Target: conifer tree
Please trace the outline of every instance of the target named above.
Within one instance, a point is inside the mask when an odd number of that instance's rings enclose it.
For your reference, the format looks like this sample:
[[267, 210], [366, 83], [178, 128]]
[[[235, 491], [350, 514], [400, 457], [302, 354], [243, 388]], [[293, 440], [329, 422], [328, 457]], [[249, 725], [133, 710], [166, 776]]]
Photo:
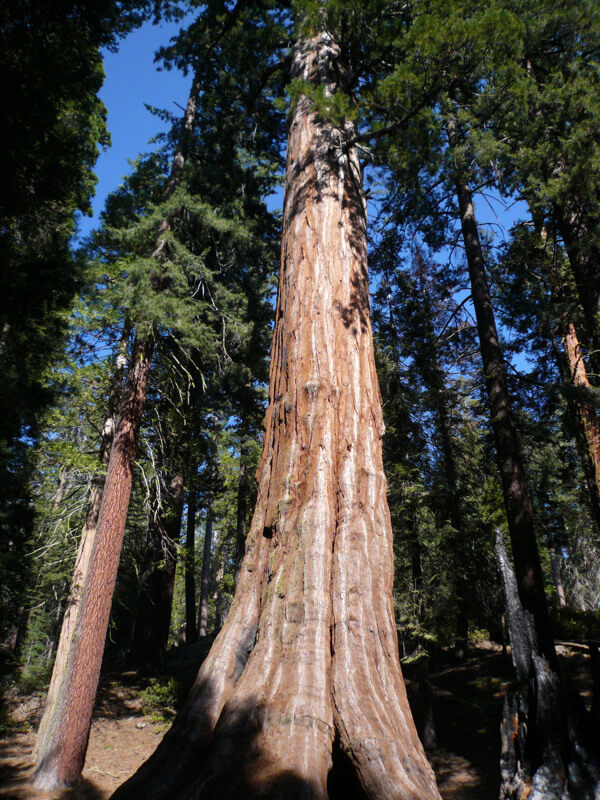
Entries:
[[[505, 315], [515, 322], [519, 332], [518, 346], [526, 347], [532, 358], [538, 359], [535, 376], [540, 383], [545, 383], [547, 391], [551, 396], [558, 381], [563, 382], [562, 390], [569, 409], [569, 422], [564, 433], [570, 438], [575, 434], [588, 490], [588, 503], [596, 525], [600, 523], [600, 490], [597, 445], [599, 434], [593, 391], [587, 376], [586, 356], [580, 347], [576, 329], [583, 325], [582, 311], [577, 301], [576, 290], [563, 249], [557, 239], [548, 236], [546, 231], [532, 230], [533, 224], [520, 224], [513, 229], [512, 234], [498, 261], [498, 266], [501, 272], [501, 302]], [[555, 366], [554, 372], [550, 366], [553, 362]]]
[[525, 198], [538, 222], [543, 221], [549, 233], [562, 239], [575, 281], [577, 294], [583, 313], [582, 333], [593, 368], [591, 378], [594, 384], [600, 369], [598, 358], [600, 347], [598, 307], [600, 301], [598, 227], [599, 154], [598, 149], [598, 58], [600, 51], [600, 10], [595, 0], [566, 6], [559, 2], [539, 2], [521, 7], [515, 3], [513, 10], [521, 14], [523, 24], [518, 36], [521, 52], [494, 76], [490, 88], [490, 104], [496, 104], [492, 123], [499, 143], [497, 154], [505, 185]]
[[[207, 333], [212, 340], [212, 324], [216, 318], [222, 322], [220, 334], [224, 340], [225, 308], [219, 309], [214, 301], [231, 302], [231, 293], [224, 289], [216, 298], [210, 296], [212, 279], [199, 254], [190, 259], [186, 245], [189, 238], [227, 234], [230, 244], [251, 241], [252, 235], [224, 215], [220, 216], [205, 202], [186, 195], [182, 185], [185, 165], [192, 145], [197, 112], [198, 94], [214, 73], [213, 52], [221, 37], [235, 24], [242, 6], [238, 5], [223, 18], [210, 7], [202, 20], [203, 36], [201, 52], [185, 113], [179, 128], [169, 175], [165, 183], [163, 203], [147, 216], [128, 238], [137, 258], [124, 261], [132, 294], [128, 309], [137, 331], [132, 346], [130, 366], [123, 390], [120, 414], [113, 440], [97, 527], [97, 535], [91, 556], [67, 663], [55, 702], [45, 712], [50, 722], [42, 727], [43, 738], [37, 746], [38, 758], [35, 777], [36, 786], [47, 788], [73, 784], [83, 765], [93, 706], [131, 491], [133, 462], [155, 344], [161, 326], [167, 332], [173, 325], [175, 312], [180, 331], [192, 333], [192, 318], [196, 329], [192, 338], [199, 347]], [[190, 286], [182, 265], [198, 264], [210, 298], [203, 305], [209, 323], [199, 324], [194, 297], [187, 297]], [[153, 241], [150, 258], [144, 250], [148, 241]], [[176, 305], [173, 298], [178, 294], [184, 300]], [[191, 219], [191, 225], [183, 224], [186, 218]]]
[[[5, 112], [0, 125], [0, 173], [3, 189], [0, 205], [0, 242], [5, 276], [0, 302], [0, 364], [4, 378], [0, 401], [0, 521], [4, 534], [0, 539], [0, 560], [4, 565], [23, 559], [34, 521], [29, 491], [33, 450], [45, 411], [52, 402], [54, 383], [48, 378], [54, 362], [60, 360], [68, 332], [70, 306], [86, 278], [84, 261], [70, 250], [78, 213], [88, 213], [96, 179], [93, 170], [100, 148], [109, 144], [105, 107], [97, 96], [104, 80], [100, 48], [114, 49], [122, 36], [171, 4], [156, 0], [105, 0], [97, 4], [86, 0], [66, 0], [50, 5], [42, 0], [9, 0], [4, 4], [0, 33], [0, 76], [4, 89]], [[6, 573], [0, 610], [0, 629], [22, 602], [23, 581], [14, 585]]]
[[[537, 687], [538, 709], [550, 706], [550, 686], [560, 685], [530, 498], [506, 378], [506, 371], [486, 274], [485, 258], [474, 209], [473, 187], [492, 181], [487, 167], [480, 168], [480, 157], [494, 150], [487, 131], [493, 114], [502, 103], [504, 85], [495, 77], [514, 75], [523, 28], [511, 9], [488, 5], [472, 9], [455, 2], [444, 2], [424, 8], [407, 35], [414, 47], [387, 85], [397, 92], [400, 108], [406, 108], [413, 99], [409, 92], [419, 82], [412, 78], [417, 65], [425, 68], [437, 78], [437, 98], [429, 109], [429, 138], [425, 137], [430, 159], [423, 173], [430, 186], [452, 188], [470, 277], [472, 300], [476, 315], [498, 469], [502, 483], [521, 605], [534, 620], [535, 642], [529, 642], [527, 674]], [[568, 791], [574, 796], [593, 796], [597, 786], [596, 767], [592, 750], [582, 751], [584, 722], [574, 726], [564, 690], [564, 713], [554, 716], [550, 731], [531, 709], [527, 734], [530, 747], [546, 754], [530, 764], [535, 785], [546, 783], [548, 791]], [[409, 131], [399, 129], [395, 144], [417, 141], [422, 132], [412, 124]], [[547, 780], [548, 770], [560, 776], [553, 790]], [[402, 165], [391, 144], [391, 157]], [[561, 752], [549, 742], [561, 741]], [[404, 150], [412, 162], [415, 152]], [[493, 85], [496, 95], [487, 90]]]
[[381, 459], [382, 426], [370, 328], [366, 258], [366, 229], [361, 170], [351, 124], [336, 129], [318, 119], [306, 86], [329, 98], [345, 84], [346, 57], [333, 34], [322, 30], [324, 19], [317, 9], [317, 33], [301, 31], [294, 50], [293, 76], [300, 84], [289, 127], [281, 267], [264, 448], [259, 469], [258, 498], [232, 609], [203, 666], [186, 705], [152, 758], [116, 793], [115, 798], [193, 794], [199, 797], [327, 797], [336, 791], [363, 794], [371, 798], [438, 797], [435, 782], [414, 729], [399, 667], [391, 594], [392, 540]]

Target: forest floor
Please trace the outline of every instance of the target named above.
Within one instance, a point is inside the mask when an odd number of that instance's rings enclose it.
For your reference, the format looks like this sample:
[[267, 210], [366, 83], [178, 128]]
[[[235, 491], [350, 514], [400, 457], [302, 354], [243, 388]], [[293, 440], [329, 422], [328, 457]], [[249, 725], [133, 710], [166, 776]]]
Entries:
[[[32, 767], [31, 753], [44, 699], [38, 695], [25, 695], [12, 688], [5, 694], [0, 722], [0, 800], [104, 800], [147, 759], [159, 743], [169, 724], [156, 719], [156, 714], [149, 714], [142, 694], [150, 681], [138, 679], [134, 673], [105, 675], [101, 682], [81, 784], [76, 789], [56, 794], [37, 792], [28, 782]], [[443, 800], [494, 800], [498, 797], [499, 779], [500, 722], [503, 696], [512, 679], [511, 658], [503, 653], [500, 645], [485, 642], [470, 649], [466, 658], [458, 663], [450, 651], [444, 652], [432, 661], [429, 677], [432, 694], [436, 745], [429, 753]], [[591, 685], [587, 667], [587, 654], [582, 646], [562, 644], [559, 649], [563, 661], [584, 695], [589, 695]], [[409, 694], [414, 694], [414, 688], [407, 679]]]

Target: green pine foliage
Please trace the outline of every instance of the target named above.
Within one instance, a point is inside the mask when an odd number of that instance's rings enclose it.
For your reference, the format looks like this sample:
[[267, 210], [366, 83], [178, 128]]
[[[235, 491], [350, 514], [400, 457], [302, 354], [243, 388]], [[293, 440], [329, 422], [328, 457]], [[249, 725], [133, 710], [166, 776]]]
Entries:
[[119, 38], [148, 18], [169, 10], [170, 3], [129, 0], [59, 0], [53, 4], [38, 0], [6, 0], [0, 24], [0, 81], [3, 87], [3, 113], [0, 125], [0, 252], [2, 256], [3, 283], [0, 295], [0, 366], [3, 376], [0, 410], [0, 572], [5, 589], [0, 608], [0, 636], [5, 635], [11, 614], [6, 603], [19, 605], [23, 599], [10, 576], [22, 561], [32, 533], [35, 501], [29, 494], [28, 483], [33, 477], [32, 446], [36, 441], [45, 410], [53, 400], [53, 383], [49, 375], [66, 344], [70, 303], [85, 281], [85, 260], [72, 253], [71, 244], [78, 214], [88, 213], [96, 179], [92, 171], [100, 149], [109, 145], [105, 108], [98, 96], [104, 76], [100, 47], [115, 48]]
[[[32, 83], [8, 110], [13, 132], [2, 154], [13, 182], [0, 203], [0, 237], [7, 255], [6, 304], [0, 332], [0, 361], [6, 377], [5, 407], [0, 407], [0, 454], [8, 465], [0, 496], [0, 521], [13, 532], [0, 546], [0, 635], [17, 636], [27, 681], [41, 683], [49, 674], [92, 478], [99, 473], [98, 452], [117, 343], [124, 324], [156, 340], [125, 539], [106, 651], [107, 660], [122, 661], [131, 646], [151, 520], [167, 509], [165, 489], [174, 473], [199, 487], [195, 550], [198, 594], [207, 506], [212, 502], [214, 534], [209, 596], [209, 632], [219, 629], [233, 595], [241, 535], [249, 526], [256, 489], [253, 476], [260, 453], [279, 243], [279, 216], [270, 210], [281, 177], [286, 113], [307, 86], [289, 75], [294, 27], [329, 30], [339, 43], [346, 88], [334, 97], [310, 88], [318, 113], [332, 121], [334, 139], [344, 125], [360, 148], [369, 194], [374, 333], [386, 428], [384, 457], [396, 552], [396, 607], [403, 656], [409, 660], [458, 640], [457, 618], [466, 615], [470, 629], [501, 639], [502, 598], [493, 557], [494, 530], [507, 526], [490, 429], [454, 196], [456, 176], [468, 178], [481, 210], [484, 193], [525, 201], [524, 218], [503, 235], [482, 234], [494, 305], [509, 366], [508, 381], [522, 444], [549, 596], [555, 599], [549, 550], [557, 554], [569, 605], [585, 614], [598, 608], [598, 549], [560, 355], [561, 326], [567, 314], [582, 331], [585, 357], [593, 355], [593, 344], [559, 225], [561, 208], [575, 209], [586, 224], [582, 248], [589, 257], [598, 247], [598, 2], [465, 2], [461, 0], [418, 0], [400, 5], [383, 0], [304, 0], [282, 5], [265, 0], [246, 4], [102, 3], [95, 16], [89, 3], [59, 3], [68, 33], [86, 30], [58, 60], [55, 85], [35, 112], [35, 100], [48, 82]], [[182, 70], [199, 86], [195, 127], [184, 135], [180, 119], [161, 109], [155, 112], [172, 125], [155, 152], [138, 156], [129, 175], [107, 200], [100, 226], [77, 257], [68, 250], [76, 212], [88, 209], [97, 148], [107, 143], [103, 108], [96, 97], [103, 76], [98, 46], [112, 46], [124, 31], [153, 13], [178, 14], [193, 7], [199, 17], [159, 52], [164, 68]], [[2, 33], [9, 69], [19, 63], [39, 77], [64, 43], [37, 2], [29, 4], [40, 25], [25, 35], [14, 2]], [[182, 644], [185, 615], [181, 536], [169, 643]], [[187, 153], [179, 186], [165, 201], [173, 154], [181, 148]], [[452, 115], [460, 134], [451, 148], [446, 127]], [[159, 228], [166, 222], [159, 259], [155, 253]]]

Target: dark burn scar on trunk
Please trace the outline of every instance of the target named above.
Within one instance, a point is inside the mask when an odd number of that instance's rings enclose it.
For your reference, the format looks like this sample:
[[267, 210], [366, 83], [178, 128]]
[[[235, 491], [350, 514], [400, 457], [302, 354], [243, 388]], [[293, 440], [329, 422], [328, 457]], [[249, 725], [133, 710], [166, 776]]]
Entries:
[[252, 627], [247, 629], [236, 650], [235, 657], [234, 673], [233, 678], [235, 683], [239, 679], [245, 667], [256, 642], [256, 638], [258, 623], [255, 623]]

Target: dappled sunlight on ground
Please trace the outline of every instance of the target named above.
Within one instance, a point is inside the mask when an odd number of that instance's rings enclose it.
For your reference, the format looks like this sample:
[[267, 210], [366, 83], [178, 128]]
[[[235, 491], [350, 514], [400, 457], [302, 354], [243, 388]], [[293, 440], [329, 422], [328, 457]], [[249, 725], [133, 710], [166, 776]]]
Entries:
[[[72, 791], [50, 794], [35, 791], [27, 782], [32, 770], [31, 753], [41, 712], [41, 698], [10, 693], [5, 699], [11, 722], [0, 741], [0, 800], [104, 800], [150, 756], [162, 738], [167, 726], [144, 714], [140, 691], [149, 684], [132, 673], [105, 676], [102, 680], [92, 726], [89, 747], [81, 783]], [[433, 696], [433, 714], [438, 747], [428, 753], [444, 800], [493, 800], [498, 796], [499, 778], [500, 724], [503, 696], [513, 677], [510, 655], [503, 654], [500, 646], [487, 642], [471, 649], [463, 661], [457, 662], [450, 650], [432, 661], [429, 678]], [[564, 643], [559, 648], [560, 657], [580, 691], [589, 702], [591, 687], [589, 660], [584, 646]]]
[[9, 731], [0, 742], [0, 800], [93, 800], [104, 800], [150, 756], [164, 735], [165, 725], [153, 721], [143, 713], [139, 694], [141, 687], [131, 675], [123, 675], [124, 686], [112, 679], [103, 681], [94, 715], [87, 755], [81, 782], [74, 790], [55, 793], [37, 792], [28, 782], [32, 769], [31, 754], [35, 739], [34, 726], [38, 720], [37, 704], [31, 704], [31, 713], [23, 719], [22, 701], [16, 705], [12, 717], [18, 728]]

